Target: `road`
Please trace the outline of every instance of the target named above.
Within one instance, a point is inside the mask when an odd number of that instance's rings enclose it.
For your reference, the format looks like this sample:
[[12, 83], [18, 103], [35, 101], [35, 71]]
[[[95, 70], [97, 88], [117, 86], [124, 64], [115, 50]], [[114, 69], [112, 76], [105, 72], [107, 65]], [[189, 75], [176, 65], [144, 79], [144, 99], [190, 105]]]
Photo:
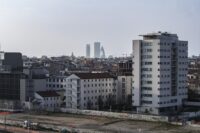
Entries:
[[9, 126], [6, 127], [6, 130], [5, 130], [5, 126], [4, 125], [0, 125], [0, 129], [2, 130], [8, 131], [14, 133], [49, 133], [49, 130], [48, 132], [42, 131], [35, 131], [22, 128], [17, 127]]

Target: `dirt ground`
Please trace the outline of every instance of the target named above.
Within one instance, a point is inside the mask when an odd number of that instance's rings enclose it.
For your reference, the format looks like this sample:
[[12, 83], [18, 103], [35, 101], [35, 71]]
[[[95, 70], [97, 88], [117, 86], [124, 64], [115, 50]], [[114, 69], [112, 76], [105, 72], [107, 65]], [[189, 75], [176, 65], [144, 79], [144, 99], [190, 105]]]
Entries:
[[[68, 127], [72, 128], [77, 129], [81, 132], [90, 133], [100, 133], [104, 132], [109, 133], [200, 133], [200, 128], [193, 128], [189, 126], [176, 126], [165, 123], [153, 122], [138, 121], [126, 120], [102, 117], [88, 116], [83, 115], [63, 114], [50, 114], [46, 115], [26, 114], [18, 113], [20, 114], [11, 114], [7, 116], [7, 119], [14, 120], [22, 121], [30, 119], [32, 122], [36, 122], [45, 124], [60, 125], [58, 126]], [[1, 115], [0, 118], [2, 117]]]

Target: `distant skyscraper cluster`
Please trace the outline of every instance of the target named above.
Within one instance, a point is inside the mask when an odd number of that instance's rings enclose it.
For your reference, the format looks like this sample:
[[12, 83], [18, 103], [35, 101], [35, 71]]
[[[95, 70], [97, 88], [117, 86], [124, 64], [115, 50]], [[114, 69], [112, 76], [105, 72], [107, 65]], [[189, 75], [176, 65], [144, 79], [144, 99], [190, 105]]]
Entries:
[[90, 44], [87, 44], [86, 47], [86, 58], [90, 58]]
[[[94, 58], [105, 58], [106, 56], [105, 55], [105, 51], [103, 47], [103, 45], [102, 47], [100, 42], [94, 42]], [[90, 44], [86, 44], [86, 58], [90, 58], [91, 56], [90, 55], [91, 51], [90, 48]]]
[[94, 42], [94, 58], [100, 58], [100, 44], [101, 46], [100, 42]]
[[101, 48], [101, 58], [105, 58], [105, 52], [103, 46]]

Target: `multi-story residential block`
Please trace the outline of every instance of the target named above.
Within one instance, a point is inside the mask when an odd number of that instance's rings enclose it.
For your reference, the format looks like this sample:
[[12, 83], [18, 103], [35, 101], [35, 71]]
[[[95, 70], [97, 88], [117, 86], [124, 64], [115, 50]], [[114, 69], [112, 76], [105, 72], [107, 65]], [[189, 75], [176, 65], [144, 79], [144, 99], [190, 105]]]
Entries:
[[119, 61], [118, 65], [118, 69], [117, 74], [120, 75], [132, 75], [132, 69], [133, 71], [132, 64], [132, 59], [131, 58], [129, 59], [130, 58]]
[[27, 60], [23, 60], [23, 67], [26, 68], [31, 68], [34, 63], [31, 59], [25, 59]]
[[49, 76], [49, 74], [47, 70], [45, 68], [41, 67], [35, 67], [37, 68], [32, 67], [31, 68], [27, 68], [23, 70], [25, 71], [23, 72], [25, 76], [24, 77], [20, 79], [20, 84], [22, 85], [21, 88], [22, 91], [21, 91], [23, 98], [22, 98], [23, 100], [21, 101], [27, 101], [31, 100], [31, 102], [34, 98], [34, 93], [38, 91], [43, 91], [47, 90], [46, 85], [46, 80]]
[[63, 76], [65, 75], [61, 76], [57, 75], [59, 76], [54, 75], [52, 76], [50, 76], [50, 77], [46, 79], [46, 83], [47, 81], [46, 86], [47, 90], [64, 90], [67, 86], [67, 77], [69, 76]]
[[200, 92], [200, 56], [194, 56], [190, 58], [189, 59], [188, 77], [188, 86], [189, 92], [188, 96], [189, 95], [188, 99], [191, 100], [198, 100], [200, 97], [199, 98]]
[[187, 89], [188, 55], [188, 42], [179, 40], [177, 34], [170, 34], [166, 32], [164, 33], [159, 32], [157, 33], [153, 33], [142, 35], [144, 40], [133, 40], [133, 88], [132, 105], [136, 108], [138, 112], [148, 112], [154, 114], [160, 114], [175, 111], [181, 107], [185, 99], [187, 99]]
[[68, 86], [67, 84], [66, 95], [66, 106], [67, 108], [82, 109], [102, 109], [103, 107], [110, 106], [110, 107], [115, 104], [116, 104], [117, 98], [117, 78], [107, 73], [77, 73], [71, 75], [67, 78]]
[[131, 106], [132, 102], [132, 74], [130, 75], [125, 75], [117, 76], [118, 83], [117, 86], [118, 84], [118, 88], [117, 92], [118, 92], [117, 98], [117, 102], [119, 105], [130, 106]]
[[35, 101], [39, 104], [35, 104], [38, 105], [34, 108], [45, 110], [52, 111], [54, 111], [59, 109], [61, 105], [61, 99], [59, 94], [55, 91], [39, 91], [35, 93]]

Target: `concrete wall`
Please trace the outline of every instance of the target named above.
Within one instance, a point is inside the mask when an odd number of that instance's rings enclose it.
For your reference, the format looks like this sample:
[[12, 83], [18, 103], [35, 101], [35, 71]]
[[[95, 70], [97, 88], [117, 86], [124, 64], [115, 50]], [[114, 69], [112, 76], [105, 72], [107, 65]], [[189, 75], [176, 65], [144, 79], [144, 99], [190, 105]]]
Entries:
[[180, 118], [190, 118], [199, 117], [200, 115], [200, 111], [196, 111], [198, 112], [185, 112], [180, 115]]
[[196, 106], [200, 107], [200, 102], [184, 102], [184, 105], [189, 106]]
[[133, 40], [133, 88], [132, 92], [133, 94], [132, 101], [132, 105], [135, 106], [140, 106], [141, 104], [141, 62], [140, 64], [141, 60], [141, 41], [139, 40]]
[[114, 118], [126, 119], [135, 120], [153, 121], [169, 122], [168, 121], [168, 117], [166, 116], [162, 116], [148, 115], [136, 114], [120, 113], [109, 112], [101, 111], [84, 110], [72, 109], [71, 109], [61, 108], [61, 112], [67, 113], [78, 114], [86, 115], [97, 116], [111, 117]]

